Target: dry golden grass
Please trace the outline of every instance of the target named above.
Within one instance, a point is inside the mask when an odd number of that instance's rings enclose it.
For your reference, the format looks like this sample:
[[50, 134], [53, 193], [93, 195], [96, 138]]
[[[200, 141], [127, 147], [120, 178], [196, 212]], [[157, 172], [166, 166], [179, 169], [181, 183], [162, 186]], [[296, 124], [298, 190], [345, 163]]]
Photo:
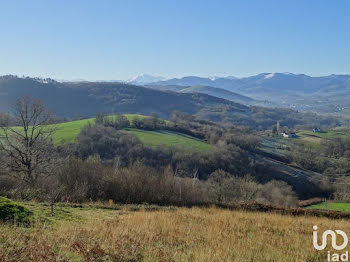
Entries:
[[95, 209], [75, 211], [74, 215], [78, 215], [83, 218], [79, 220], [66, 220], [58, 221], [50, 225], [39, 224], [31, 228], [25, 228], [6, 225], [0, 225], [0, 261], [240, 261], [326, 261], [326, 254], [317, 252], [312, 246], [312, 227], [315, 223], [321, 230], [328, 229], [340, 229], [346, 232], [350, 232], [350, 222], [341, 220], [331, 220], [324, 218], [281, 216], [277, 214], [265, 213], [255, 213], [223, 210], [216, 208], [181, 208], [174, 210], [163, 210], [150, 212], [144, 211], [116, 211]]

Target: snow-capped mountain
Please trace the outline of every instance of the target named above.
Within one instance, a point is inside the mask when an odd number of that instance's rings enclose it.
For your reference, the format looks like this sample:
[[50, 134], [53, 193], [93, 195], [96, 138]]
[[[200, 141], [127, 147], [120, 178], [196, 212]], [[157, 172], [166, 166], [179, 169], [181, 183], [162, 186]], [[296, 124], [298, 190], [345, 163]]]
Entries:
[[128, 83], [142, 85], [154, 82], [162, 81], [166, 80], [166, 78], [158, 76], [154, 76], [146, 74], [140, 74], [126, 81]]
[[227, 76], [223, 77], [217, 76], [213, 76], [208, 78], [211, 79], [209, 80], [215, 81], [219, 79], [226, 79], [230, 80], [237, 79], [237, 77], [233, 76]]
[[350, 88], [350, 75], [335, 75], [316, 77], [312, 77], [304, 74], [282, 73], [263, 73], [256, 75], [242, 78], [226, 77], [217, 77], [207, 78], [192, 76], [188, 76], [181, 78], [175, 78], [164, 81], [158, 81], [151, 84], [154, 85], [169, 85], [190, 86], [203, 85], [226, 89], [230, 91], [239, 92], [250, 94], [262, 93], [266, 94], [269, 92], [277, 92], [281, 93], [288, 92], [295, 92], [308, 94], [328, 90], [329, 88], [338, 91]]
[[304, 74], [282, 73], [262, 73], [260, 74], [242, 78], [224, 77], [207, 78], [192, 76], [188, 76], [181, 78], [175, 78], [164, 81], [159, 81], [148, 85], [153, 86], [172, 86], [173, 90], [177, 86], [208, 86], [223, 89], [249, 97], [259, 101], [268, 101], [269, 104], [264, 106], [271, 106], [286, 107], [305, 111], [328, 112], [338, 112], [344, 108], [349, 108], [350, 86], [350, 75], [334, 75], [313, 77]]

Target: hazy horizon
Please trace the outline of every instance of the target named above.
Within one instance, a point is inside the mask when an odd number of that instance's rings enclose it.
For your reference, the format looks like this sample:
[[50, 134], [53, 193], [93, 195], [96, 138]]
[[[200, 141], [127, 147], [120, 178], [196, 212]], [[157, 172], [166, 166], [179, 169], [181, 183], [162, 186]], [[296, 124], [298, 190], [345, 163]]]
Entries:
[[[71, 78], [55, 78], [49, 75], [42, 76], [36, 75], [20, 75], [12, 73], [2, 74], [0, 72], [0, 76], [12, 75], [20, 78], [24, 78], [28, 77], [31, 78], [48, 79], [52, 79], [56, 81], [68, 82], [70, 81], [74, 82], [75, 81], [85, 81], [92, 82], [107, 81], [105, 82], [113, 81], [126, 82], [130, 81], [134, 78], [139, 76], [144, 75], [155, 77], [163, 77], [162, 75], [158, 74], [153, 74], [143, 73], [137, 74], [129, 78], [125, 79], [105, 79]], [[333, 75], [343, 75], [350, 76], [350, 73], [346, 74], [337, 73], [325, 75], [312, 75], [304, 73], [282, 72], [261, 72], [254, 74], [249, 74], [242, 76], [237, 76], [232, 74], [224, 75], [185, 75], [169, 77], [164, 77], [164, 81], [165, 80], [176, 79], [180, 79], [186, 77], [212, 78], [224, 78], [233, 77], [239, 79], [255, 76], [263, 74], [284, 74], [289, 75], [287, 74], [296, 75], [305, 75], [311, 77], [327, 77]]]

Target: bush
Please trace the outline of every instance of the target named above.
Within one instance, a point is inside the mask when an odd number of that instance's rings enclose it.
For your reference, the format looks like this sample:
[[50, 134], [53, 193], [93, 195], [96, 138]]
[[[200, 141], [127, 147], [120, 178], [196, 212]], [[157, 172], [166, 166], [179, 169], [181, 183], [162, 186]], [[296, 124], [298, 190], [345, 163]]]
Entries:
[[232, 202], [241, 203], [246, 203], [254, 201], [256, 197], [257, 192], [259, 188], [259, 184], [255, 182], [251, 176], [247, 175], [243, 177], [237, 177], [230, 174], [222, 170], [217, 170], [211, 174], [208, 181], [211, 185], [215, 195], [215, 201], [219, 203], [225, 203], [227, 204]]
[[30, 221], [30, 217], [33, 213], [24, 207], [6, 198], [2, 197], [0, 197], [0, 221], [7, 222], [14, 222], [28, 224]]
[[296, 194], [292, 189], [292, 187], [285, 182], [281, 181], [273, 180], [261, 186], [257, 194], [257, 201], [264, 204], [282, 207], [296, 207], [298, 203], [298, 199]]

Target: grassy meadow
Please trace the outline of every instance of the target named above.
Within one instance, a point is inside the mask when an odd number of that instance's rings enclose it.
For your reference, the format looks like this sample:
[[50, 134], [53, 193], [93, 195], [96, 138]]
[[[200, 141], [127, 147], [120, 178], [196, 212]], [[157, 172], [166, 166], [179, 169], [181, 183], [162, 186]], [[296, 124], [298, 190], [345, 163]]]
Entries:
[[[192, 149], [201, 152], [203, 152], [211, 148], [211, 145], [201, 140], [182, 134], [173, 132], [159, 131], [151, 131], [143, 130], [132, 128], [128, 128], [124, 131], [134, 135], [136, 135], [145, 145], [152, 146], [179, 147], [187, 149]], [[94, 124], [94, 118], [89, 118], [91, 119], [86, 119], [73, 121], [52, 125], [53, 127], [57, 128], [57, 130], [52, 137], [54, 144], [58, 145], [64, 143], [75, 142], [79, 134], [84, 127], [88, 124]], [[143, 115], [129, 114], [124, 114], [130, 122], [136, 117], [141, 118], [147, 117]], [[0, 131], [0, 138], [1, 136], [1, 129]], [[111, 115], [110, 118], [114, 118]]]
[[6, 224], [0, 224], [0, 261], [157, 261], [260, 261], [326, 261], [326, 252], [315, 251], [312, 244], [312, 225], [318, 225], [320, 230], [329, 229], [341, 229], [346, 232], [350, 232], [350, 221], [310, 217], [295, 217], [270, 213], [264, 213], [233, 211], [216, 208], [180, 208], [136, 206], [120, 206], [116, 209], [104, 209], [88, 206], [77, 208], [60, 206], [56, 208], [55, 217], [50, 217], [49, 207], [42, 204], [27, 203], [26, 206], [37, 214], [38, 222], [31, 227], [23, 227]]
[[318, 138], [333, 138], [337, 137], [342, 138], [350, 138], [350, 133], [342, 132], [334, 130], [331, 130], [327, 132], [323, 132], [315, 133], [313, 131], [307, 130], [302, 130], [297, 133], [298, 135], [303, 137], [304, 136], [310, 136]]
[[[74, 121], [66, 122], [55, 125], [53, 125], [57, 130], [53, 135], [53, 140], [55, 144], [59, 144], [65, 142], [74, 142], [81, 131], [87, 124], [94, 124], [95, 121], [93, 117], [88, 119], [78, 120]], [[125, 114], [125, 115], [131, 123], [131, 121], [136, 117], [143, 118], [146, 116], [134, 114]], [[111, 119], [114, 116], [110, 116]]]
[[139, 138], [145, 145], [154, 146], [158, 146], [162, 145], [166, 147], [178, 147], [197, 150], [201, 152], [205, 151], [211, 148], [211, 145], [200, 140], [186, 135], [172, 132], [160, 131], [148, 131], [137, 129], [132, 128], [128, 128], [124, 131], [133, 134]]
[[321, 203], [309, 206], [308, 208], [313, 209], [321, 209], [330, 210], [346, 212], [350, 212], [350, 203], [331, 202], [324, 202], [322, 203]]

